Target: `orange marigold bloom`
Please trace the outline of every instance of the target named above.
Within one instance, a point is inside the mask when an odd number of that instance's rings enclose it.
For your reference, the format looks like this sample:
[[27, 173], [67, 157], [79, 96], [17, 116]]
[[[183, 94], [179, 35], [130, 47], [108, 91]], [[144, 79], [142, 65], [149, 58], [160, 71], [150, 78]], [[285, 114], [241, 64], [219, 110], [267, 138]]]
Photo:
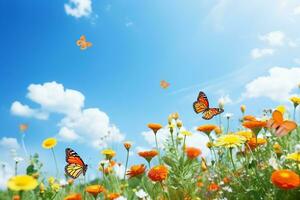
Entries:
[[130, 147], [131, 149], [132, 143], [129, 141], [125, 141], [123, 144], [126, 150], [129, 151]]
[[144, 158], [145, 158], [149, 163], [152, 159], [153, 158], [158, 155], [158, 154], [157, 150], [151, 150], [147, 151], [144, 151], [138, 152], [138, 155]]
[[186, 153], [188, 158], [190, 159], [194, 159], [196, 158], [202, 153], [200, 149], [193, 147], [186, 147], [185, 150]]
[[256, 135], [258, 134], [260, 130], [264, 127], [266, 127], [266, 122], [264, 121], [245, 121], [241, 124], [245, 127], [249, 129]]
[[250, 115], [246, 115], [243, 117], [243, 121], [257, 121], [257, 120], [254, 116]]
[[20, 196], [18, 195], [14, 195], [12, 199], [13, 200], [21, 200]]
[[82, 200], [82, 198], [81, 194], [77, 193], [73, 194], [71, 194], [65, 197], [64, 200]]
[[89, 185], [91, 186], [87, 186], [85, 190], [87, 192], [92, 195], [96, 198], [98, 194], [104, 192], [105, 190], [105, 188], [101, 185]]
[[273, 172], [271, 176], [271, 180], [274, 185], [282, 189], [286, 189], [286, 190], [290, 189], [294, 189], [300, 186], [300, 180], [299, 175], [292, 171], [288, 169], [284, 169], [282, 170], [278, 170]]
[[141, 165], [135, 165], [131, 166], [129, 170], [128, 169], [127, 174], [129, 177], [130, 178], [141, 175], [142, 174], [145, 172], [146, 168], [144, 164], [139, 164]]
[[163, 165], [160, 165], [156, 166], [150, 169], [148, 173], [148, 177], [153, 181], [157, 182], [161, 182], [166, 179], [168, 175], [168, 171], [167, 167], [166, 167]]
[[208, 190], [211, 191], [217, 191], [221, 188], [218, 186], [219, 185], [213, 182], [208, 186]]
[[156, 134], [158, 130], [162, 128], [162, 125], [155, 123], [151, 123], [149, 124], [148, 125], [148, 126], [151, 130], [152, 128], [152, 131]]
[[230, 182], [230, 178], [226, 177], [224, 177], [223, 180], [224, 183], [227, 184]]
[[263, 138], [256, 138], [254, 137], [252, 138], [247, 142], [249, 146], [252, 150], [259, 146], [263, 145], [267, 143], [267, 140]]
[[203, 132], [208, 135], [214, 130], [217, 128], [218, 128], [218, 126], [210, 124], [206, 124], [208, 125], [202, 125], [197, 128], [198, 131]]
[[107, 195], [107, 199], [112, 200], [116, 199], [121, 196], [120, 195], [119, 193], [118, 193], [111, 193]]
[[204, 184], [202, 183], [204, 182], [198, 181], [197, 184], [198, 187], [203, 187]]

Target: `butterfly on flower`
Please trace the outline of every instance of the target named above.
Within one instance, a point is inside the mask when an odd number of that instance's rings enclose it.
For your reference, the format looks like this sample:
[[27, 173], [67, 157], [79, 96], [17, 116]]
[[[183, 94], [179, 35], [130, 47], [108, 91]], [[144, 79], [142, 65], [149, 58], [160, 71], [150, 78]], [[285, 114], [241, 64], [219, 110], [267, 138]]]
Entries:
[[87, 41], [86, 42], [86, 38], [83, 34], [78, 41], [77, 39], [76, 45], [77, 43], [77, 46], [80, 46], [80, 49], [83, 50], [87, 49], [87, 47], [91, 47], [92, 45], [92, 43]]
[[66, 160], [67, 164], [65, 167], [65, 173], [69, 176], [74, 179], [78, 178], [82, 173], [84, 177], [87, 170], [88, 165], [85, 164], [81, 158], [75, 151], [70, 148], [66, 148], [65, 152], [66, 154]]
[[286, 135], [290, 132], [297, 128], [297, 124], [293, 121], [289, 120], [285, 120], [283, 119], [283, 115], [280, 111], [276, 110], [272, 113], [272, 118], [268, 120], [267, 125], [267, 127], [271, 129], [274, 133], [276, 136], [281, 137]]
[[163, 80], [161, 82], [160, 80], [160, 85], [163, 89], [167, 89], [170, 85], [170, 83], [166, 82], [168, 81]]
[[201, 113], [203, 114], [202, 118], [206, 120], [212, 119], [215, 116], [225, 111], [221, 108], [210, 108], [209, 106], [209, 102], [205, 93], [201, 91], [200, 92], [198, 96], [197, 101], [196, 100], [193, 104], [194, 111], [198, 114]]

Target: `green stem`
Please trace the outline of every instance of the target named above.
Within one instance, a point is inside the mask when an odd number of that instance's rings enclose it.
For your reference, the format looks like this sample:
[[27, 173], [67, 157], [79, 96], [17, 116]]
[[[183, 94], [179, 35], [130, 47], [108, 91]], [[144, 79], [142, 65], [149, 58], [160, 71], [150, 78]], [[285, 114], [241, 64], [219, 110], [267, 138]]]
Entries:
[[159, 162], [161, 165], [161, 161], [160, 152], [158, 146], [157, 137], [155, 132], [155, 138], [156, 148], [158, 152]]
[[16, 160], [15, 165], [15, 176], [17, 176], [17, 174], [18, 162]]
[[230, 157], [234, 170], [235, 172], [236, 170], [236, 169], [233, 159], [232, 152], [232, 148], [228, 149], [230, 150]]
[[127, 150], [127, 155], [126, 159], [125, 170], [123, 179], [125, 180], [127, 168], [128, 164], [129, 154], [129, 150]]
[[227, 118], [227, 129], [226, 133], [228, 134], [229, 130], [229, 118]]
[[52, 147], [51, 149], [53, 156], [56, 168], [56, 176], [58, 179], [58, 167], [56, 157], [54, 151], [54, 150]]

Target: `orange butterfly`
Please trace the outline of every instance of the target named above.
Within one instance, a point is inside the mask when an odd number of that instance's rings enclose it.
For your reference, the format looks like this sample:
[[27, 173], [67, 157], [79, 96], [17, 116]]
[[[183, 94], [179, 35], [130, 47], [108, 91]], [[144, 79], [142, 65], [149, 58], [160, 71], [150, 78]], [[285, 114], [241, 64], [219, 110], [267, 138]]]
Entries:
[[86, 38], [83, 34], [78, 41], [77, 39], [77, 43], [76, 41], [77, 46], [80, 46], [80, 49], [83, 50], [87, 49], [87, 47], [91, 47], [92, 45], [92, 43], [91, 42], [87, 42], [86, 39]]
[[196, 100], [193, 104], [194, 111], [198, 114], [199, 113], [203, 113], [202, 119], [208, 120], [221, 113], [225, 111], [221, 108], [209, 108], [209, 102], [205, 93], [201, 91], [198, 96], [197, 101]]
[[164, 80], [163, 79], [160, 83], [160, 85], [163, 89], [167, 89], [170, 85], [170, 83], [169, 83]]
[[267, 127], [271, 129], [275, 134], [276, 136], [281, 137], [286, 135], [290, 132], [297, 128], [297, 124], [294, 121], [286, 120], [283, 119], [283, 115], [280, 111], [276, 110], [272, 113], [272, 118], [268, 120], [267, 125]]
[[67, 164], [65, 167], [65, 173], [69, 176], [74, 179], [78, 178], [81, 175], [79, 174], [83, 174], [84, 177], [88, 166], [88, 165], [85, 164], [81, 158], [75, 151], [70, 148], [66, 148], [65, 152], [66, 154], [66, 160]]
[[26, 124], [20, 124], [19, 128], [21, 132], [24, 132], [28, 129], [28, 125]]

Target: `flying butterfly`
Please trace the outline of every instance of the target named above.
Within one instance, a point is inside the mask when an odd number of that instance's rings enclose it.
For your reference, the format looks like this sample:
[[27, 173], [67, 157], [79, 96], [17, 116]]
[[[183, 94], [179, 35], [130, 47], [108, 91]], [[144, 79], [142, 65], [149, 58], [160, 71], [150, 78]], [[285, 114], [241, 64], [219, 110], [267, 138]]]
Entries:
[[85, 175], [88, 167], [89, 166], [85, 164], [81, 158], [75, 151], [70, 148], [66, 148], [65, 152], [66, 154], [66, 160], [67, 164], [65, 167], [65, 173], [69, 176], [74, 179], [78, 178], [82, 173], [84, 177]]
[[80, 49], [83, 50], [87, 49], [87, 48], [92, 46], [92, 43], [87, 41], [86, 42], [86, 38], [83, 34], [78, 41], [77, 39], [77, 43], [76, 41], [77, 46], [80, 46]]
[[202, 118], [206, 120], [210, 120], [211, 119], [215, 116], [225, 111], [221, 108], [210, 108], [209, 106], [209, 102], [205, 93], [201, 91], [200, 91], [198, 96], [197, 101], [196, 100], [193, 104], [194, 111], [198, 114], [201, 113], [203, 114]]
[[170, 85], [170, 83], [166, 82], [168, 81], [163, 80], [161, 82], [160, 80], [160, 85], [163, 89], [167, 89]]
[[280, 111], [276, 110], [272, 113], [272, 118], [268, 120], [267, 125], [267, 127], [271, 129], [274, 133], [276, 136], [281, 137], [286, 135], [290, 132], [297, 128], [297, 124], [294, 121], [286, 120], [283, 119], [283, 115]]

